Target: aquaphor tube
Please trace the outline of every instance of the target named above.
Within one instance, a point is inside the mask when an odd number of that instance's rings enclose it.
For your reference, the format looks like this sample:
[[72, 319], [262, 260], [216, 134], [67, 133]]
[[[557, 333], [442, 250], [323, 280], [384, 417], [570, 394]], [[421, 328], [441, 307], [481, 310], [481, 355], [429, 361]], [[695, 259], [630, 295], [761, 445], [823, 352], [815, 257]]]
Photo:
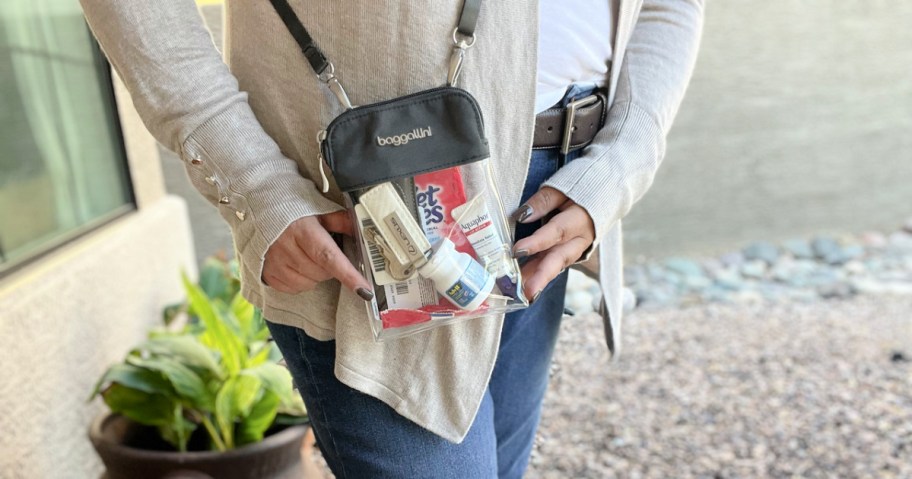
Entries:
[[509, 249], [501, 238], [497, 228], [493, 222], [483, 197], [477, 196], [461, 206], [454, 208], [452, 214], [472, 246], [481, 263], [497, 278], [496, 283], [502, 294], [517, 299], [517, 284], [513, 277]]

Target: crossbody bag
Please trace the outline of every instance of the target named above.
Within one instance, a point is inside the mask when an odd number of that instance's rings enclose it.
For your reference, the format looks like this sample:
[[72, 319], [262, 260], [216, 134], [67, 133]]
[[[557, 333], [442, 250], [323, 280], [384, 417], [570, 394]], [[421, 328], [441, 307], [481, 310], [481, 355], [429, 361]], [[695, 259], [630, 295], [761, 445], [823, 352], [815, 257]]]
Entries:
[[445, 85], [363, 106], [353, 106], [334, 68], [286, 0], [270, 0], [314, 72], [345, 110], [316, 135], [320, 145], [319, 161], [320, 181], [324, 194], [330, 187], [327, 168], [343, 195], [356, 227], [356, 264], [374, 286], [374, 299], [366, 303], [370, 323], [376, 340], [396, 338], [456, 322], [528, 307], [528, 300], [523, 296], [519, 264], [512, 258], [509, 228], [489, 160], [490, 153], [481, 110], [471, 93], [455, 85], [464, 66], [465, 52], [474, 45], [481, 0], [465, 0], [458, 23], [452, 34], [453, 48], [448, 65]]

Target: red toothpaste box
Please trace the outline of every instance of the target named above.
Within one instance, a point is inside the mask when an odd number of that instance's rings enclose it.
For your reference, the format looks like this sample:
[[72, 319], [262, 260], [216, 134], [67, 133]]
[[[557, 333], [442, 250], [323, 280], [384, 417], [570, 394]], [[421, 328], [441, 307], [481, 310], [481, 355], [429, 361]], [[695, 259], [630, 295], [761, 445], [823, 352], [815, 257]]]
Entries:
[[414, 177], [416, 196], [421, 226], [430, 243], [434, 244], [442, 238], [448, 235], [458, 251], [475, 256], [474, 251], [461, 229], [455, 222], [451, 212], [455, 207], [465, 204], [467, 200], [464, 185], [459, 167], [453, 167], [447, 169], [421, 174]]

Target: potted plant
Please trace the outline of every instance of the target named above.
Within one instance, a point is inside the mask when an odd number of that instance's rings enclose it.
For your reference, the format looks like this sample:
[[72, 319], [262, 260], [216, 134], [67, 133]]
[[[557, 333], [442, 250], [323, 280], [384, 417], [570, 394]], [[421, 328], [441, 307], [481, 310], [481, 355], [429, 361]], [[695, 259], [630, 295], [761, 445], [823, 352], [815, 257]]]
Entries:
[[232, 264], [210, 258], [202, 268], [199, 285], [182, 275], [188, 301], [165, 309], [165, 325], [150, 332], [147, 340], [130, 351], [122, 362], [111, 366], [100, 378], [90, 398], [100, 395], [111, 411], [100, 416], [91, 426], [89, 436], [106, 467], [108, 479], [178, 478], [300, 478], [304, 474], [301, 456], [302, 441], [307, 433], [306, 412], [300, 397], [294, 390], [289, 372], [278, 363], [281, 358], [259, 311], [241, 297]]

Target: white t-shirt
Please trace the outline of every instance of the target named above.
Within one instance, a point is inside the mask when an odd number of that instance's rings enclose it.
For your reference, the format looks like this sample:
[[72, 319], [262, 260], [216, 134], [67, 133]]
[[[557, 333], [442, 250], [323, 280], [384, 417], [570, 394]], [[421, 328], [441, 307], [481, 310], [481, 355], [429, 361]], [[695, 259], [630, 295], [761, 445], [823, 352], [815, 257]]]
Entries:
[[609, 65], [612, 55], [612, 0], [539, 0], [540, 26], [538, 52], [538, 75], [536, 93], [536, 113], [543, 111], [558, 102], [564, 95], [568, 86], [575, 83], [603, 86], [607, 83]]

